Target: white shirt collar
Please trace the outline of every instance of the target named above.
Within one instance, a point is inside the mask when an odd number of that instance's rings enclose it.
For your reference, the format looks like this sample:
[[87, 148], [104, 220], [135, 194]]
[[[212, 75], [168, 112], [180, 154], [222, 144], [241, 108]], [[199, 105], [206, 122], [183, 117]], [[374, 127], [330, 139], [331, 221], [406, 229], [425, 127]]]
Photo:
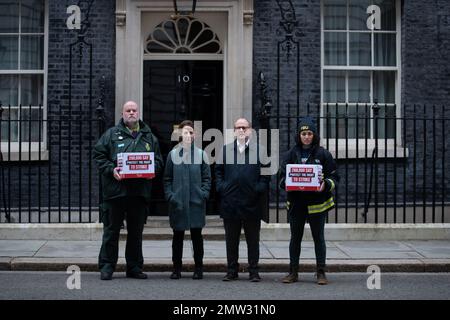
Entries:
[[241, 144], [239, 140], [237, 138], [236, 141], [238, 148], [241, 153], [245, 150], [246, 147], [248, 147], [250, 140], [250, 139], [247, 140], [245, 144]]

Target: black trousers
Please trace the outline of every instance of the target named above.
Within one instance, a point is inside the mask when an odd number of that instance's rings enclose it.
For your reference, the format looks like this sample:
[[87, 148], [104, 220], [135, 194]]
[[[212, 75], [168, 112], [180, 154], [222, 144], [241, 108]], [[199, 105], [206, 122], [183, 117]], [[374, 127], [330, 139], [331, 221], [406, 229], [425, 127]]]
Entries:
[[247, 220], [237, 219], [224, 219], [224, 223], [226, 243], [227, 265], [228, 273], [238, 273], [239, 269], [239, 265], [238, 261], [239, 255], [239, 245], [242, 226], [244, 230], [247, 245], [248, 255], [249, 272], [250, 274], [258, 272], [259, 268], [258, 266], [259, 258], [259, 246], [261, 222], [259, 219], [251, 219]]
[[[181, 271], [182, 263], [183, 246], [184, 240], [185, 230], [173, 230], [172, 251], [172, 260], [175, 270]], [[203, 264], [204, 249], [203, 245], [202, 228], [191, 228], [190, 231], [193, 247], [195, 267], [199, 269], [202, 268]]]
[[127, 237], [125, 253], [127, 268], [127, 272], [137, 272], [142, 271], [143, 265], [142, 242], [142, 235], [144, 226], [147, 216], [147, 205], [144, 198], [140, 197], [124, 197], [106, 201], [103, 205], [102, 220], [104, 225], [102, 245], [99, 256], [99, 270], [106, 272], [114, 272], [117, 264], [119, 247], [119, 241], [120, 231], [124, 218], [126, 218], [127, 224]]
[[300, 254], [301, 252], [301, 244], [303, 236], [305, 223], [308, 221], [310, 226], [314, 244], [317, 268], [324, 269], [326, 266], [326, 246], [324, 234], [324, 230], [326, 219], [326, 213], [312, 214], [308, 214], [307, 206], [295, 205], [289, 212], [289, 219], [291, 235], [290, 243], [289, 247], [290, 263], [291, 270], [298, 270]]

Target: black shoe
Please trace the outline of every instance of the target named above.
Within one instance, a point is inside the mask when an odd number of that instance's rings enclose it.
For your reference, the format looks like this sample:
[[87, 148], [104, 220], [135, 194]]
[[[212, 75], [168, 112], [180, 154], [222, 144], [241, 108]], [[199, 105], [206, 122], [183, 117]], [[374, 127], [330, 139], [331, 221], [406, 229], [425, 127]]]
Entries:
[[252, 273], [251, 275], [250, 273], [249, 280], [249, 281], [254, 282], [260, 282], [261, 280], [261, 278], [258, 273]]
[[238, 274], [236, 273], [230, 273], [230, 272], [226, 274], [222, 280], [225, 281], [230, 281], [237, 280], [238, 278]]
[[194, 272], [193, 277], [192, 275], [192, 279], [196, 280], [203, 279], [203, 273], [201, 269], [196, 269]]
[[146, 274], [141, 271], [137, 272], [127, 272], [126, 275], [127, 278], [142, 279], [146, 279], [149, 277]]
[[171, 275], [170, 274], [170, 279], [180, 279], [181, 277], [181, 272], [177, 271], [173, 271]]
[[110, 272], [103, 272], [102, 270], [100, 277], [101, 280], [112, 280], [112, 273]]

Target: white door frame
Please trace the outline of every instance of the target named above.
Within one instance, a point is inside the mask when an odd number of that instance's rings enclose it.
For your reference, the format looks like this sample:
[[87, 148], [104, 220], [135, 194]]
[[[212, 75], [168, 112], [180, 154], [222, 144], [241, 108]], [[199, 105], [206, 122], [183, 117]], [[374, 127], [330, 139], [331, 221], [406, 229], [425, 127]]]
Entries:
[[[220, 40], [225, 44], [223, 50], [224, 72], [223, 129], [232, 128], [234, 119], [242, 116], [252, 120], [252, 67], [253, 33], [253, 0], [210, 0], [212, 1], [198, 1], [196, 12], [225, 12], [227, 16], [227, 39]], [[119, 120], [121, 116], [121, 110], [123, 103], [130, 99], [137, 102], [142, 110], [142, 84], [143, 80], [142, 67], [144, 57], [143, 48], [141, 20], [143, 12], [173, 12], [173, 0], [154, 1], [150, 0], [116, 0], [116, 64], [115, 121]], [[179, 1], [179, 7], [187, 6], [191, 1]]]

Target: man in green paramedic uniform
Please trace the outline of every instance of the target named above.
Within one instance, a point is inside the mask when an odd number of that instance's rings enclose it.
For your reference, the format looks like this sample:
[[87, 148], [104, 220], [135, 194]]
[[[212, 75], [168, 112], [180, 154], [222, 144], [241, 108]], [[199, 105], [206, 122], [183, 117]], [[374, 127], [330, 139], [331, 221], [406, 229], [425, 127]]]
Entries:
[[101, 216], [104, 226], [103, 239], [99, 257], [99, 267], [102, 280], [111, 280], [118, 260], [119, 236], [122, 223], [125, 217], [127, 224], [127, 238], [125, 254], [126, 262], [126, 276], [131, 278], [146, 279], [147, 275], [143, 273], [142, 236], [144, 226], [148, 212], [148, 207], [151, 195], [152, 180], [148, 179], [122, 179], [119, 174], [120, 170], [117, 166], [117, 154], [123, 152], [154, 152], [155, 174], [161, 171], [163, 163], [157, 138], [153, 135], [150, 129], [143, 121], [139, 120], [139, 109], [137, 104], [131, 100], [123, 104], [122, 118], [116, 126], [107, 130], [94, 147], [94, 158], [98, 166], [101, 177], [103, 201], [100, 205]]

